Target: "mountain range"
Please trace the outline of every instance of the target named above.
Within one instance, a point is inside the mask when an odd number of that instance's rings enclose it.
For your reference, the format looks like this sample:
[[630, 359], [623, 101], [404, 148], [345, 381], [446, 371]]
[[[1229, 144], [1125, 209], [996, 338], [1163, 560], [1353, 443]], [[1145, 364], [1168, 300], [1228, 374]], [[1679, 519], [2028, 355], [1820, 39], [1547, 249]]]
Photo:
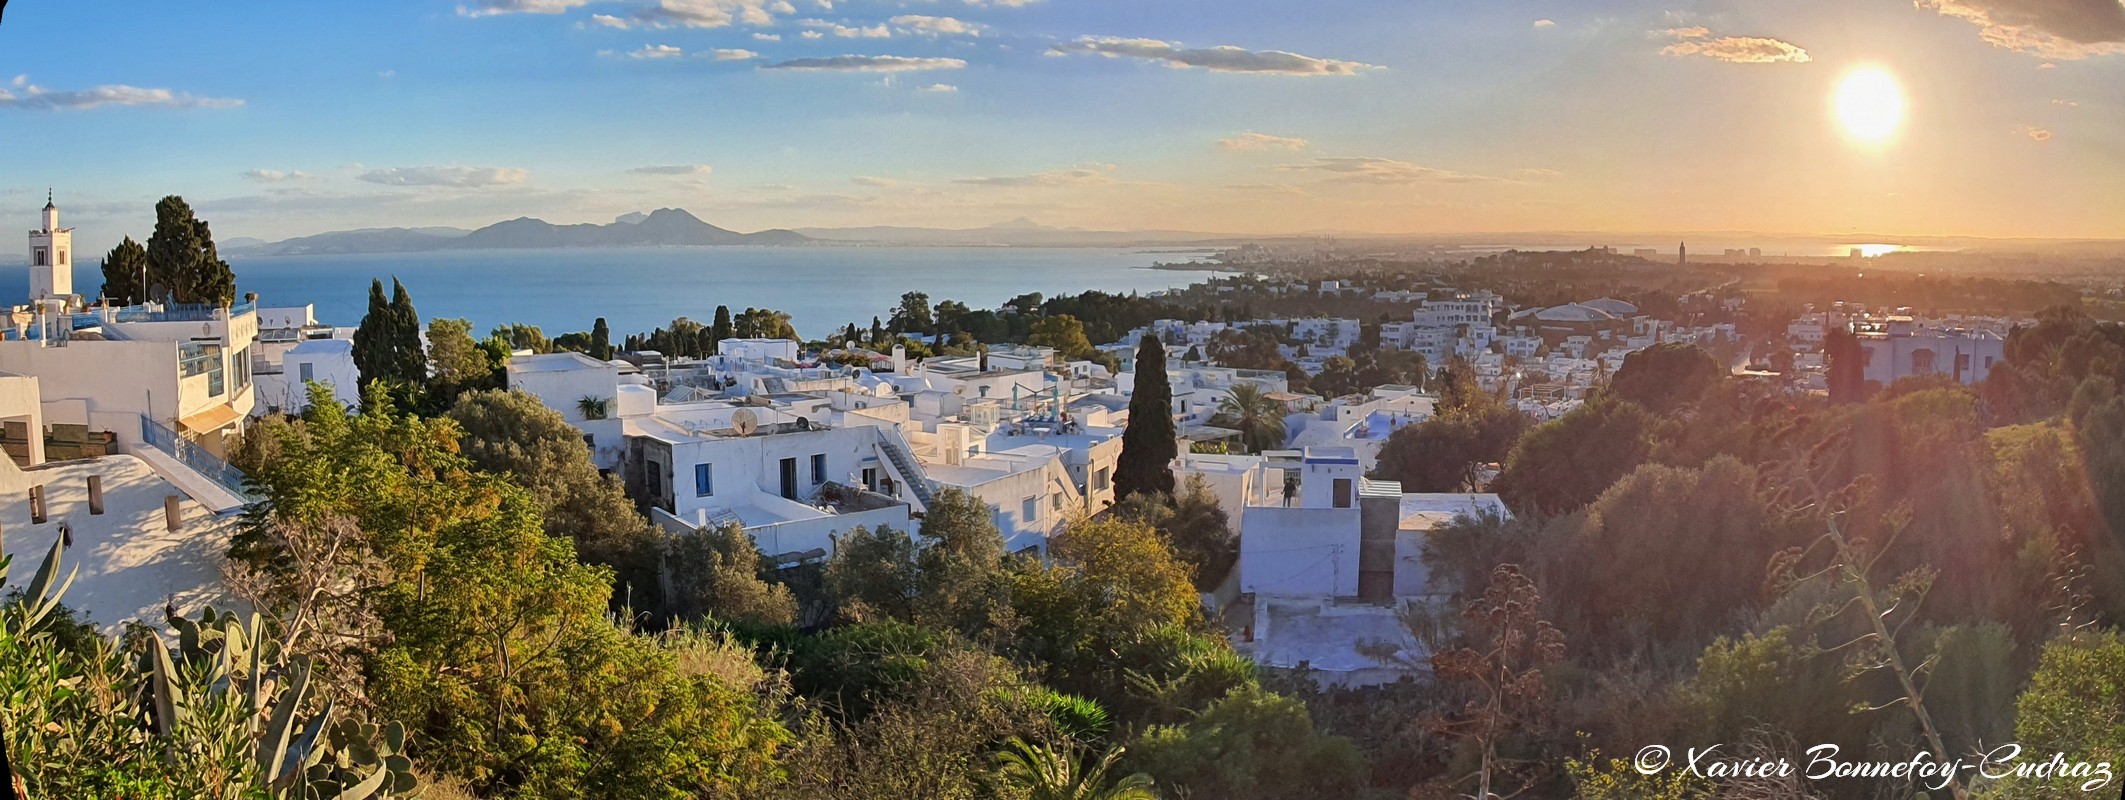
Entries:
[[222, 246], [225, 251], [254, 255], [296, 255], [413, 252], [457, 250], [680, 246], [756, 245], [782, 246], [812, 244], [814, 238], [780, 228], [744, 234], [709, 224], [683, 209], [667, 208], [625, 215], [608, 224], [555, 224], [525, 216], [468, 231], [460, 228], [377, 228], [330, 232], [273, 242], [250, 239], [232, 239]]

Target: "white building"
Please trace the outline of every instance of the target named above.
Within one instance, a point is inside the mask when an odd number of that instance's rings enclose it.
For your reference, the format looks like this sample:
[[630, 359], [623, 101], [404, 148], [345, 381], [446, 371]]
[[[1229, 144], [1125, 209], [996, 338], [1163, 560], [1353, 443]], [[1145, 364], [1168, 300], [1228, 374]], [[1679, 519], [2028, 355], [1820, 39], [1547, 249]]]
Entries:
[[73, 230], [60, 227], [60, 211], [48, 196], [48, 202], [42, 211], [42, 227], [29, 233], [30, 256], [29, 289], [28, 297], [34, 303], [49, 300], [72, 300], [74, 295], [72, 283]]
[[[1352, 686], [1388, 682], [1421, 670], [1427, 653], [1403, 625], [1398, 610], [1414, 604], [1433, 604], [1438, 600], [1422, 560], [1426, 532], [1463, 515], [1505, 514], [1495, 494], [1403, 494], [1398, 484], [1363, 479], [1355, 453], [1346, 448], [1315, 448], [1282, 465], [1296, 476], [1298, 491], [1295, 505], [1251, 505], [1240, 518], [1239, 591], [1252, 596], [1252, 622], [1235, 647], [1264, 665], [1286, 668], [1308, 667], [1322, 683]], [[1367, 652], [1384, 643], [1397, 657], [1384, 661]]]
[[1983, 381], [1997, 362], [2004, 358], [2005, 337], [1993, 330], [1952, 325], [1923, 325], [1906, 316], [1889, 317], [1854, 323], [1854, 330], [1865, 357], [1864, 378], [1886, 386], [1905, 377], [1944, 374], [1963, 384], [1973, 384]]

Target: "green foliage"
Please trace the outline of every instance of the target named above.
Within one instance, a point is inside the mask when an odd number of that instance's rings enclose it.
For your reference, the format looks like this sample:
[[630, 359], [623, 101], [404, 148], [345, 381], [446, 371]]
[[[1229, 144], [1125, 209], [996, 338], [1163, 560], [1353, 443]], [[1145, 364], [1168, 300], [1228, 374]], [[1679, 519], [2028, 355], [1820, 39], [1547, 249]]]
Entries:
[[1118, 501], [1140, 492], [1171, 493], [1175, 485], [1171, 464], [1178, 456], [1178, 436], [1173, 420], [1172, 393], [1163, 346], [1155, 336], [1146, 335], [1139, 344], [1135, 364], [1135, 382], [1129, 405], [1129, 414], [1114, 480]]
[[504, 375], [500, 365], [494, 364], [471, 336], [471, 323], [466, 319], [445, 319], [432, 320], [428, 327], [428, 355], [433, 373], [427, 380], [429, 399], [445, 408], [454, 404], [460, 395], [468, 392], [500, 388]]
[[1453, 492], [1473, 490], [1479, 483], [1478, 471], [1483, 465], [1505, 462], [1516, 440], [1529, 424], [1526, 416], [1500, 400], [1479, 391], [1459, 391], [1460, 386], [1473, 389], [1473, 375], [1465, 379], [1448, 379], [1447, 385], [1456, 389], [1444, 395], [1434, 418], [1393, 430], [1381, 450], [1375, 474], [1382, 479], [1400, 481], [1405, 492]]
[[1709, 353], [1691, 343], [1662, 343], [1632, 352], [1625, 357], [1623, 365], [1611, 379], [1607, 392], [1620, 399], [1635, 403], [1657, 415], [1670, 413], [1679, 407], [1693, 403], [1722, 381], [1728, 371]]
[[2046, 644], [2038, 667], [2016, 703], [2015, 738], [2032, 754], [2063, 753], [2068, 761], [2107, 762], [2113, 765], [2125, 764], [2125, 639], [2115, 630], [2068, 633]]
[[797, 604], [788, 587], [766, 582], [761, 576], [766, 562], [743, 527], [733, 524], [673, 536], [667, 546], [666, 565], [672, 576], [672, 592], [665, 605], [673, 614], [689, 618], [703, 616], [754, 625], [788, 625], [796, 620]]
[[543, 354], [556, 352], [553, 342], [544, 335], [541, 329], [537, 326], [520, 323], [510, 323], [491, 329], [489, 338], [498, 338], [508, 350], [527, 350], [535, 354]]
[[127, 236], [102, 259], [101, 268], [103, 282], [102, 295], [106, 300], [127, 305], [136, 305], [146, 301], [147, 295], [142, 280], [148, 269], [149, 261], [146, 248]]
[[615, 572], [617, 598], [639, 609], [654, 610], [661, 606], [658, 572], [663, 534], [637, 512], [617, 480], [599, 473], [582, 441], [582, 434], [559, 414], [526, 393], [489, 390], [464, 395], [447, 415], [460, 429], [458, 444], [465, 458], [482, 471], [506, 475], [538, 502], [546, 534], [574, 541], [577, 556], [588, 563], [610, 567]]
[[1169, 796], [1215, 797], [1237, 800], [1275, 800], [1353, 796], [1365, 783], [1367, 768], [1362, 757], [1347, 739], [1318, 733], [1304, 704], [1251, 686], [1236, 691], [1214, 703], [1193, 720], [1180, 724], [1148, 727], [1134, 745], [1126, 763], [1154, 777], [1159, 787]]
[[614, 356], [614, 350], [611, 343], [609, 327], [604, 317], [599, 317], [594, 320], [589, 344], [588, 355], [599, 360], [611, 360]]
[[[362, 692], [385, 716], [407, 721], [416, 738], [411, 753], [425, 769], [462, 779], [477, 791], [532, 796], [575, 796], [594, 786], [606, 797], [737, 796], [774, 780], [776, 751], [788, 735], [745, 689], [676, 671], [672, 653], [607, 621], [610, 572], [577, 563], [571, 540], [546, 534], [536, 499], [506, 476], [477, 470], [459, 448], [462, 432], [453, 419], [427, 420], [385, 412], [352, 417], [325, 403], [299, 425], [278, 430], [274, 456], [250, 475], [269, 499], [232, 543], [232, 556], [271, 586], [302, 588], [306, 538], [279, 532], [352, 524], [361, 558], [352, 564], [331, 566], [339, 582], [366, 587], [341, 599], [364, 611], [335, 617], [353, 622], [321, 631], [319, 640], [356, 648]], [[291, 624], [302, 621], [287, 591], [264, 591], [259, 604]]]
[[1034, 323], [1027, 338], [1027, 343], [1036, 346], [1048, 347], [1057, 351], [1058, 357], [1065, 361], [1086, 360], [1097, 352], [1085, 334], [1083, 324], [1073, 316], [1063, 314], [1046, 317]]
[[353, 359], [360, 374], [365, 403], [375, 403], [381, 399], [373, 387], [381, 382], [386, 391], [414, 389], [425, 385], [428, 379], [426, 354], [420, 344], [420, 320], [401, 282], [394, 278], [392, 299], [386, 301], [380, 280], [373, 280], [368, 299], [368, 309], [352, 338]]
[[1531, 430], [1512, 449], [1494, 486], [1506, 503], [1520, 513], [1548, 516], [1567, 514], [1592, 502], [1600, 493], [1644, 461], [1652, 446], [1649, 435], [1655, 419], [1637, 404], [1605, 396]]
[[208, 222], [196, 217], [191, 207], [180, 197], [171, 195], [157, 202], [155, 231], [146, 244], [149, 289], [161, 288], [173, 302], [223, 306], [231, 304], [236, 297], [234, 276], [227, 263], [219, 258]]
[[1129, 497], [1116, 507], [1117, 516], [1154, 527], [1177, 557], [1190, 568], [1194, 584], [1199, 591], [1209, 592], [1225, 579], [1238, 560], [1238, 539], [1222, 506], [1204, 479], [1198, 475], [1190, 478], [1177, 495], [1139, 494]]
[[1286, 410], [1283, 403], [1270, 399], [1257, 383], [1241, 382], [1233, 386], [1226, 397], [1220, 399], [1210, 424], [1240, 430], [1240, 441], [1249, 453], [1282, 448], [1286, 434], [1284, 416]]
[[1150, 777], [1140, 772], [1109, 779], [1122, 757], [1122, 748], [1114, 747], [1088, 759], [1073, 746], [1052, 747], [1013, 739], [1005, 751], [997, 755], [998, 775], [1001, 784], [1027, 800], [1158, 800]]

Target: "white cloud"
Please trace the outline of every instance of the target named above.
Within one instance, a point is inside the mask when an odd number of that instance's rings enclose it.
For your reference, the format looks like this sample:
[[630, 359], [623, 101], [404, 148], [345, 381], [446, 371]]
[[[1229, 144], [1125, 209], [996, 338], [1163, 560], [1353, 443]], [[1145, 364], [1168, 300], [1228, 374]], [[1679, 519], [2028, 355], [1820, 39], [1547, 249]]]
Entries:
[[712, 165], [702, 164], [678, 164], [676, 165], [656, 165], [637, 167], [626, 171], [631, 174], [666, 176], [691, 176], [706, 175], [712, 172]]
[[918, 91], [934, 93], [954, 93], [959, 91], [959, 87], [950, 84], [938, 83], [934, 83], [917, 88]]
[[470, 5], [458, 5], [457, 10], [461, 16], [479, 17], [518, 13], [541, 14], [559, 14], [580, 6], [586, 5], [596, 0], [478, 0]]
[[201, 97], [161, 88], [143, 88], [120, 84], [110, 84], [77, 91], [51, 91], [30, 83], [24, 74], [15, 78], [10, 84], [16, 91], [0, 88], [0, 109], [11, 108], [26, 110], [90, 109], [105, 106], [117, 106], [183, 108], [227, 108], [245, 105], [242, 99]]
[[1173, 43], [1153, 39], [1086, 36], [1073, 41], [1052, 45], [1048, 51], [1052, 55], [1087, 53], [1111, 58], [1124, 57], [1161, 62], [1176, 68], [1197, 68], [1223, 72], [1309, 76], [1347, 76], [1382, 67], [1358, 62], [1317, 58], [1284, 51], [1267, 50], [1255, 51], [1233, 46], [1205, 48], [1183, 48]]
[[1777, 63], [1781, 62], [1804, 63], [1811, 61], [1811, 56], [1803, 49], [1788, 42], [1772, 38], [1747, 36], [1728, 36], [1712, 37], [1709, 30], [1701, 26], [1667, 29], [1665, 35], [1683, 40], [1664, 47], [1660, 52], [1664, 55], [1684, 57], [1698, 56], [1731, 63]]
[[430, 166], [375, 169], [362, 173], [357, 179], [367, 182], [391, 186], [430, 186], [464, 188], [477, 188], [521, 184], [529, 177], [529, 171], [521, 168], [441, 167]]
[[829, 57], [799, 58], [768, 65], [763, 69], [810, 71], [902, 72], [965, 68], [965, 60], [954, 58], [854, 55], [842, 55]]
[[1218, 145], [1226, 150], [1246, 152], [1274, 150], [1297, 151], [1305, 149], [1309, 144], [1304, 138], [1278, 136], [1251, 131], [1247, 131], [1218, 141]]
[[1498, 178], [1463, 173], [1423, 166], [1404, 161], [1374, 157], [1318, 157], [1312, 163], [1280, 165], [1278, 169], [1286, 171], [1323, 173], [1329, 181], [1343, 183], [1395, 184], [1432, 183], [1468, 183], [1497, 182]]
[[824, 34], [814, 30], [807, 30], [799, 32], [799, 36], [804, 39], [811, 40], [815, 40], [823, 38]]
[[785, 0], [657, 0], [654, 4], [637, 7], [618, 15], [597, 14], [590, 19], [596, 25], [617, 28], [720, 28], [739, 23], [757, 26], [774, 24], [776, 14], [794, 13], [794, 8]]
[[810, 28], [819, 29], [842, 38], [889, 38], [892, 31], [884, 24], [879, 24], [868, 27], [853, 27], [825, 20], [813, 19], [801, 20], [800, 24]]
[[288, 171], [272, 169], [254, 169], [242, 173], [242, 177], [255, 182], [268, 183], [275, 183], [310, 180], [315, 176], [301, 171]]
[[781, 36], [778, 34], [755, 32], [751, 34], [752, 38], [759, 41], [776, 42], [781, 41]]
[[892, 24], [901, 26], [914, 34], [937, 36], [979, 36], [986, 29], [981, 25], [946, 16], [912, 15], [898, 15], [889, 19]]
[[2118, 0], [1913, 0], [1919, 8], [1932, 8], [1944, 15], [1961, 18], [1979, 27], [1981, 38], [1998, 47], [2055, 59], [2074, 60], [2100, 55], [2125, 53], [2125, 3]]
[[760, 57], [759, 53], [747, 49], [737, 48], [726, 49], [718, 48], [707, 54], [717, 61], [733, 61], [754, 59]]
[[1556, 23], [1552, 20], [1548, 19], [1538, 19], [1531, 25], [1535, 29], [1544, 29], [1556, 27]]
[[2026, 135], [2032, 140], [2038, 142], [2044, 142], [2050, 140], [2053, 136], [2052, 132], [2046, 129], [2031, 126], [2026, 129]]
[[664, 45], [645, 45], [643, 47], [626, 53], [627, 57], [634, 59], [660, 59], [679, 58], [685, 55], [684, 50], [676, 46]]

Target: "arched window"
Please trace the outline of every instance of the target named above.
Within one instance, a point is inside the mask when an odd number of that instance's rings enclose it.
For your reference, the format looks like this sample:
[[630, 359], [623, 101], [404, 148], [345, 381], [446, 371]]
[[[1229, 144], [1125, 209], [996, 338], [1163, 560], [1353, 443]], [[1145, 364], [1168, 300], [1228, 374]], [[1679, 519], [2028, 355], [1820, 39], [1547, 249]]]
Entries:
[[1936, 371], [1936, 352], [1929, 348], [1922, 348], [1911, 352], [1911, 372], [1915, 375], [1927, 375]]

